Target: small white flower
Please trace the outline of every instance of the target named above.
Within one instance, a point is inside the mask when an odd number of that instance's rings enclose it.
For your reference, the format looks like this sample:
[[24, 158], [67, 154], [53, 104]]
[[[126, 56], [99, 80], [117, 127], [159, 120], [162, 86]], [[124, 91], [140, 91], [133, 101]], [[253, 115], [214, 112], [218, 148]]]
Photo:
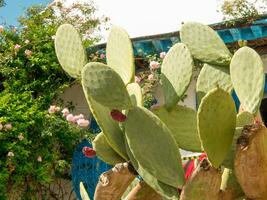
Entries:
[[18, 138], [21, 142], [24, 138], [23, 134], [21, 132], [18, 137]]
[[38, 156], [37, 160], [38, 162], [42, 162], [42, 157], [40, 156]]
[[14, 153], [11, 151], [9, 151], [7, 155], [9, 157], [14, 157]]

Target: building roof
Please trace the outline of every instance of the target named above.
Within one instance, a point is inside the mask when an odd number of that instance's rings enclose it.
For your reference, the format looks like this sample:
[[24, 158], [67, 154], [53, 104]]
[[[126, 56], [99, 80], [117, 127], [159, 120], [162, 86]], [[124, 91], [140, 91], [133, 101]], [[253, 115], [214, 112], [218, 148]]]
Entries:
[[[222, 22], [210, 25], [219, 35], [222, 39], [228, 46], [232, 46], [236, 45], [237, 41], [242, 40], [248, 40], [248, 45], [254, 48], [260, 48], [263, 46], [267, 45], [267, 15], [262, 15], [254, 19], [240, 19]], [[140, 55], [158, 54], [163, 51], [167, 52], [172, 45], [178, 42], [180, 42], [179, 31], [175, 31], [177, 32], [172, 32], [161, 34], [132, 38], [133, 45], [135, 57], [136, 56]], [[104, 51], [106, 44], [100, 44], [91, 49], [91, 51]]]

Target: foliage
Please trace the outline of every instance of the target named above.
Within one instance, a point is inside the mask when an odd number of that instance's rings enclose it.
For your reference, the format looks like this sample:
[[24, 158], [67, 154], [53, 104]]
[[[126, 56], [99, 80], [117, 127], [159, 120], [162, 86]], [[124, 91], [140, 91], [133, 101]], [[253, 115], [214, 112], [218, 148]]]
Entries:
[[0, 0], [0, 7], [2, 7], [6, 5], [5, 1], [4, 0]]
[[[98, 32], [101, 23], [106, 22], [106, 18], [99, 18], [93, 17], [96, 11], [94, 5], [90, 2], [85, 5], [77, 4], [72, 5], [68, 8], [62, 3], [51, 4], [46, 8], [35, 6], [28, 9], [26, 15], [20, 18], [20, 22], [21, 28], [11, 27], [2, 27], [0, 34], [0, 75], [1, 81], [0, 108], [0, 199], [13, 198], [17, 199], [22, 198], [28, 199], [37, 197], [36, 195], [49, 193], [49, 184], [57, 177], [68, 178], [72, 153], [75, 145], [83, 138], [90, 136], [88, 130], [81, 128], [66, 120], [59, 111], [51, 114], [47, 111], [49, 107], [63, 90], [73, 82], [73, 79], [68, 76], [64, 73], [59, 65], [55, 54], [54, 47], [53, 37], [59, 24], [66, 22], [70, 23], [74, 21], [80, 31], [90, 30], [90, 33], [96, 31], [93, 37], [84, 37], [83, 42], [87, 45], [92, 44], [100, 39]], [[81, 13], [79, 15], [82, 20], [77, 23], [78, 17], [70, 14], [73, 7]], [[7, 195], [17, 195], [16, 198]]]
[[220, 10], [223, 15], [224, 19], [225, 20], [229, 20], [241, 18], [250, 18], [250, 20], [254, 18], [259, 16], [260, 14], [264, 14], [264, 13], [266, 9], [266, 1], [264, 0], [258, 0], [251, 2], [253, 1], [247, 0], [223, 0], [220, 6]]

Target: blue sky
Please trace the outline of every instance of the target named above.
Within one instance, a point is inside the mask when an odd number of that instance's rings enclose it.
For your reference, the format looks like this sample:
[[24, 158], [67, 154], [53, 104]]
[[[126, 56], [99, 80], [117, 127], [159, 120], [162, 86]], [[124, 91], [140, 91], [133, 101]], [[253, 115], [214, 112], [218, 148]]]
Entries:
[[37, 4], [42, 4], [46, 5], [48, 3], [52, 1], [50, 0], [5, 0], [5, 1], [7, 5], [4, 7], [0, 8], [0, 23], [1, 25], [4, 21], [5, 22], [9, 25], [13, 25], [16, 26], [18, 25], [17, 20], [17, 18], [25, 12], [26, 8], [32, 5]]

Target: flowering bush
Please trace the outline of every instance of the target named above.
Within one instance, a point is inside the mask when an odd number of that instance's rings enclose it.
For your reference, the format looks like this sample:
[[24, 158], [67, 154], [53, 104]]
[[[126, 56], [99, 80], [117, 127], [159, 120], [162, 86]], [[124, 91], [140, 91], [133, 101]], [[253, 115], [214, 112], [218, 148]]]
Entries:
[[[0, 134], [0, 199], [40, 199], [48, 197], [51, 192], [49, 186], [57, 177], [64, 178], [70, 178], [69, 172], [72, 154], [75, 146], [81, 139], [91, 137], [91, 135], [88, 130], [89, 121], [85, 119], [83, 115], [74, 116], [70, 112], [68, 108], [62, 109], [54, 105], [50, 106], [61, 92], [74, 81], [62, 71], [55, 54], [53, 40], [57, 27], [64, 22], [71, 22], [78, 17], [67, 14], [66, 6], [59, 2], [46, 8], [36, 7], [29, 8], [25, 16], [20, 18], [21, 28], [0, 26]], [[90, 4], [85, 5], [75, 4], [75, 9], [80, 11], [81, 14], [85, 14], [87, 18], [74, 23], [79, 25], [79, 30], [90, 29], [91, 32], [98, 29], [103, 20], [98, 18], [93, 17], [95, 11], [94, 7]], [[92, 44], [99, 39], [99, 35], [93, 33], [94, 37], [84, 38], [85, 45]], [[55, 193], [53, 195], [55, 199], [59, 198]], [[59, 105], [64, 108], [69, 105]]]
[[150, 108], [152, 105], [157, 103], [157, 101], [153, 95], [155, 87], [157, 87], [159, 83], [160, 73], [162, 61], [166, 54], [166, 52], [162, 52], [158, 55], [157, 54], [153, 55], [147, 55], [144, 59], [148, 66], [149, 70], [145, 71], [138, 72], [135, 78], [135, 82], [139, 83], [142, 89], [144, 105], [145, 107]]

